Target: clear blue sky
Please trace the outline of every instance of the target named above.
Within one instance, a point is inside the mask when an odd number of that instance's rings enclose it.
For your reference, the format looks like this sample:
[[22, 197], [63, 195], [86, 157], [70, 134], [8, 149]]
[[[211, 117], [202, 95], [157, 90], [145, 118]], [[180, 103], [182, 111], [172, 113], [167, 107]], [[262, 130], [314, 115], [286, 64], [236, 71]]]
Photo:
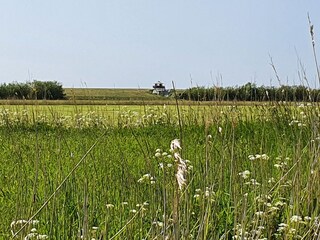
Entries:
[[[218, 82], [223, 86], [241, 85], [250, 81], [262, 85], [277, 85], [278, 83], [269, 63], [271, 55], [283, 83], [300, 84], [298, 73], [299, 69], [298, 61], [299, 57], [306, 70], [310, 85], [314, 86], [316, 81], [316, 70], [313, 58], [307, 16], [308, 11], [314, 26], [316, 40], [320, 38], [320, 0], [234, 0], [230, 1], [152, 0], [57, 0], [53, 1], [35, 0], [22, 1], [12, 0], [0, 1], [0, 83], [17, 81], [24, 82], [34, 79], [43, 80], [56, 80], [66, 87], [149, 88], [157, 81], [163, 81], [169, 88], [173, 80], [177, 88], [187, 88], [191, 86], [212, 86]], [[319, 55], [320, 60], [320, 42], [316, 42]]]

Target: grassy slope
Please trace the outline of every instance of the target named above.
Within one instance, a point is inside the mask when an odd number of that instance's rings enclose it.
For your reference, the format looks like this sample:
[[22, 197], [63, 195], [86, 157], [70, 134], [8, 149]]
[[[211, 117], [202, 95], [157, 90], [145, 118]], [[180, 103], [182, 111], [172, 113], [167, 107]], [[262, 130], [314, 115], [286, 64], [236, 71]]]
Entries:
[[[165, 97], [152, 94], [149, 89], [124, 89], [116, 88], [118, 89], [102, 88], [65, 88], [66, 100], [30, 100], [8, 99], [0, 99], [0, 104], [6, 108], [6, 105], [23, 105], [21, 106], [30, 105], [86, 105], [165, 105], [175, 105], [176, 103], [174, 96]], [[231, 105], [265, 105], [265, 102], [249, 102], [244, 101], [230, 102], [204, 101], [200, 102], [196, 101], [179, 100], [179, 105]], [[177, 89], [176, 92], [178, 94], [184, 91], [183, 89]]]
[[119, 89], [99, 88], [66, 88], [65, 91], [66, 94], [69, 99], [84, 100], [159, 100], [163, 99], [163, 97], [152, 94], [151, 95], [150, 89], [123, 89], [117, 88]]
[[[152, 94], [149, 89], [127, 89], [91, 88], [65, 88], [66, 100], [22, 100], [12, 99], [0, 100], [0, 105], [106, 105], [104, 104], [113, 105], [138, 105], [145, 104], [152, 105], [175, 104], [175, 101], [173, 97], [165, 97]], [[183, 90], [177, 90], [178, 95]]]

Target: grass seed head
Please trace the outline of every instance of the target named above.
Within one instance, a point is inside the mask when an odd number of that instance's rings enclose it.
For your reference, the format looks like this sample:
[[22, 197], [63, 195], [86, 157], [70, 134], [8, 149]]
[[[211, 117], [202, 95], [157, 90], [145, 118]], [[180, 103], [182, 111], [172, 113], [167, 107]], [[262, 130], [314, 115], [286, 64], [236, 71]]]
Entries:
[[180, 140], [179, 139], [175, 139], [171, 141], [170, 147], [171, 151], [175, 151], [176, 150], [181, 149]]

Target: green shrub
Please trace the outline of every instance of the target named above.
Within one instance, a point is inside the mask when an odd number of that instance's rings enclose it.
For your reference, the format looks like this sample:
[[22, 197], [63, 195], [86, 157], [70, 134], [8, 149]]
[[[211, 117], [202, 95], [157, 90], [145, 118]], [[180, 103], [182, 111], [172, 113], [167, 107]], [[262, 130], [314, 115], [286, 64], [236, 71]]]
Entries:
[[0, 85], [0, 99], [46, 99], [50, 100], [65, 99], [65, 95], [64, 90], [61, 84], [56, 81], [42, 81], [34, 80], [33, 82], [21, 83], [16, 82], [7, 84], [5, 83]]
[[311, 89], [304, 86], [282, 86], [277, 88], [275, 87], [268, 87], [262, 86], [258, 87], [254, 84], [250, 82], [242, 86], [230, 87], [223, 88], [221, 87], [204, 88], [206, 87], [196, 87], [190, 88], [186, 90], [179, 95], [180, 99], [190, 100], [197, 101], [259, 101], [308, 101], [313, 102], [318, 101], [319, 97], [320, 90], [316, 89]]

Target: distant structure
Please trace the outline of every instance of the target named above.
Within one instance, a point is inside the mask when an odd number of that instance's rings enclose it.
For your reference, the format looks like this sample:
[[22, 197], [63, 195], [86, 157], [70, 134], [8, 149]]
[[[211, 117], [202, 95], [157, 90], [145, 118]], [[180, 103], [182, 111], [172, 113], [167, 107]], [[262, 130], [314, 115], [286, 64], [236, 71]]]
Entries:
[[155, 94], [163, 96], [168, 96], [170, 92], [170, 90], [167, 90], [162, 82], [159, 81], [154, 84], [152, 93]]

